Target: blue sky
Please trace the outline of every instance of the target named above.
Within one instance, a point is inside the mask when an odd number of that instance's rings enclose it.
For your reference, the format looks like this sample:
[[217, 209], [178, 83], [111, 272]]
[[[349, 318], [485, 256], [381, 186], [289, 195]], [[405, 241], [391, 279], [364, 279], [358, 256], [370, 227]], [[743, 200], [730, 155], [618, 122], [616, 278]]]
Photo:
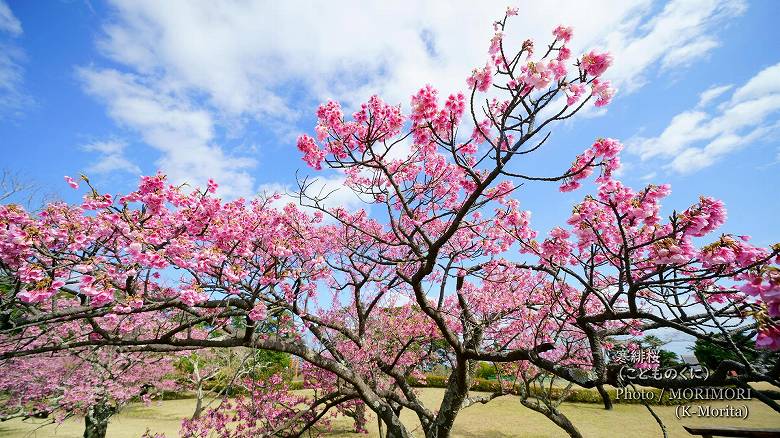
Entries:
[[[303, 6], [289, 2], [221, 2], [218, 7], [207, 2], [147, 1], [60, 1], [40, 2], [0, 0], [0, 145], [4, 168], [18, 172], [65, 200], [76, 201], [80, 195], [66, 187], [62, 176], [85, 173], [106, 192], [129, 192], [138, 176], [162, 170], [175, 180], [203, 184], [209, 176], [218, 180], [224, 197], [250, 196], [260, 191], [292, 187], [297, 169], [301, 175], [314, 174], [301, 160], [294, 141], [299, 133], [312, 133], [315, 107], [326, 98], [340, 99], [348, 109], [375, 93], [408, 109], [409, 95], [428, 82], [446, 94], [465, 88], [465, 78], [474, 66], [484, 65], [492, 21], [503, 13], [505, 1], [474, 7], [474, 2], [384, 3]], [[777, 193], [780, 171], [780, 52], [777, 48], [780, 3], [773, 1], [688, 0], [668, 3], [655, 1], [523, 2], [506, 40], [519, 43], [529, 35], [543, 45], [556, 23], [575, 26], [574, 53], [593, 47], [613, 50], [616, 64], [607, 74], [620, 90], [607, 111], [592, 111], [554, 130], [548, 150], [520, 165], [544, 175], [561, 171], [599, 135], [622, 139], [625, 144], [623, 180], [636, 188], [649, 182], [672, 184], [673, 194], [664, 207], [682, 210], [704, 193], [725, 200], [730, 218], [725, 231], [752, 235], [758, 244], [776, 243], [780, 209]], [[563, 221], [585, 190], [559, 195], [555, 186], [529, 185], [516, 194], [524, 207], [533, 211], [533, 223], [543, 232]], [[339, 187], [341, 175], [321, 172], [323, 184]], [[341, 192], [332, 202], [355, 206], [355, 199]]]

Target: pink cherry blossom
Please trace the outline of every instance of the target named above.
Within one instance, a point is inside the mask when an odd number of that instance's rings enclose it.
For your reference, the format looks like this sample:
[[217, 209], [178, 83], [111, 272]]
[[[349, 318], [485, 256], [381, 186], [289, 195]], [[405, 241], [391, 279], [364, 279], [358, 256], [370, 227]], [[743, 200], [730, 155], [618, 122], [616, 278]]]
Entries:
[[486, 92], [490, 87], [492, 83], [492, 71], [490, 66], [486, 65], [483, 69], [474, 69], [471, 76], [467, 79], [467, 85], [471, 88], [475, 89], [482, 92]]
[[772, 350], [780, 350], [780, 327], [772, 327], [759, 330], [758, 335], [756, 342], [756, 346], [760, 348]]
[[307, 164], [317, 170], [321, 169], [321, 163], [324, 158], [325, 154], [315, 143], [311, 137], [303, 135], [298, 138], [298, 149], [304, 153], [304, 158]]
[[573, 33], [572, 27], [562, 26], [564, 25], [559, 25], [552, 32], [556, 39], [562, 40], [563, 42], [567, 43], [571, 40]]
[[79, 184], [69, 176], [65, 176], [64, 178], [67, 183], [70, 187], [74, 189], [78, 189], [79, 188]]
[[565, 91], [567, 98], [567, 105], [571, 106], [577, 103], [582, 95], [583, 95], [585, 90], [585, 86], [581, 84], [571, 84], [566, 87]]
[[[373, 95], [348, 114], [337, 101], [322, 103], [312, 133], [298, 137], [297, 146], [307, 166], [343, 175], [342, 189], [365, 205], [340, 206], [307, 184], [304, 174], [296, 202], [283, 203], [279, 194], [230, 201], [219, 198], [215, 180], [202, 189], [172, 183], [163, 173], [141, 177], [137, 189], [118, 194], [99, 191], [96, 181], [79, 204], [53, 203], [33, 214], [14, 204], [0, 205], [0, 271], [13, 287], [4, 291], [0, 363], [44, 354], [112, 348], [139, 354], [232, 348], [296, 356], [296, 374], [306, 391], [294, 391], [285, 373], [236, 376], [241, 396], [221, 399], [199, 417], [182, 423], [183, 435], [241, 437], [282, 434], [301, 435], [326, 428], [330, 414], [352, 414], [357, 432], [365, 430], [366, 410], [372, 411], [389, 436], [411, 436], [410, 427], [399, 419], [399, 406], [418, 415], [414, 428], [427, 436], [449, 436], [459, 411], [472, 402], [473, 370], [483, 362], [506, 374], [500, 389], [516, 393], [523, 405], [549, 414], [523, 394], [520, 382], [569, 384], [592, 388], [618, 384], [616, 366], [602, 345], [663, 330], [708, 339], [720, 322], [728, 321], [728, 332], [754, 333], [757, 347], [777, 349], [780, 306], [779, 246], [760, 247], [734, 234], [715, 234], [727, 221], [724, 203], [706, 195], [687, 208], [669, 203], [670, 186], [659, 183], [634, 188], [617, 179], [622, 144], [614, 138], [598, 137], [565, 165], [535, 159], [553, 148], [545, 135], [581, 110], [592, 97], [596, 106], [608, 105], [615, 91], [600, 77], [613, 61], [608, 53], [587, 52], [570, 73], [564, 42], [571, 38], [571, 29], [558, 28], [541, 53], [506, 26], [512, 12], [496, 21], [483, 68], [475, 69], [463, 91], [421, 87], [408, 102], [387, 102]], [[562, 225], [538, 231], [526, 203], [527, 187], [546, 184], [586, 191]], [[453, 403], [431, 406], [407, 386], [444, 358], [453, 368], [446, 390]], [[737, 370], [736, 378], [713, 373], [707, 383], [716, 386], [772, 380], [759, 373]], [[638, 379], [637, 385], [658, 386], [656, 380]]]
[[598, 79], [594, 79], [592, 83], [592, 94], [596, 97], [595, 106], [600, 107], [605, 106], [609, 104], [616, 91], [611, 85], [610, 81], [599, 81]]
[[591, 51], [584, 55], [581, 60], [581, 65], [584, 72], [589, 75], [595, 77], [599, 77], [611, 66], [613, 59], [611, 55], [606, 52], [598, 53], [594, 51]]
[[256, 303], [252, 310], [248, 315], [251, 320], [256, 321], [260, 321], [266, 318], [267, 313], [267, 309], [264, 303]]
[[561, 47], [558, 51], [558, 54], [556, 59], [561, 62], [562, 62], [569, 59], [571, 55], [571, 50], [568, 48], [564, 46], [565, 47]]

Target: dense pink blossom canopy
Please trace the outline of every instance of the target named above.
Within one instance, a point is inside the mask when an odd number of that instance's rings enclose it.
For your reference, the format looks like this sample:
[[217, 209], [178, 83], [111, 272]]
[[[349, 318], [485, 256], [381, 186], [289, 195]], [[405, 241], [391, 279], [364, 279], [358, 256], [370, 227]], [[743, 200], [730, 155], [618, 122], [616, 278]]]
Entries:
[[[468, 392], [469, 374], [458, 367], [479, 360], [505, 364], [514, 371], [541, 370], [587, 387], [610, 383], [604, 351], [608, 338], [667, 328], [696, 337], [754, 329], [758, 348], [780, 350], [780, 300], [779, 247], [763, 248], [752, 245], [747, 235], [715, 234], [727, 219], [724, 203], [707, 196], [665, 217], [660, 211], [671, 187], [652, 184], [634, 190], [615, 177], [623, 144], [612, 138], [596, 138], [557, 176], [538, 176], [523, 165], [522, 156], [542, 150], [549, 137], [541, 133], [589, 104], [607, 106], [616, 92], [605, 77], [613, 61], [610, 54], [593, 50], [571, 59], [572, 28], [556, 26], [552, 43], [542, 50], [528, 39], [513, 56], [506, 55], [504, 24], [517, 11], [509, 10], [490, 41], [487, 64], [474, 70], [465, 80], [466, 91], [446, 95], [427, 85], [412, 96], [407, 111], [374, 95], [350, 115], [332, 100], [318, 107], [314, 136], [300, 135], [296, 145], [308, 167], [342, 171], [346, 188], [359, 194], [371, 211], [324, 207], [325, 193], [311, 193], [309, 180], [300, 181], [299, 204], [282, 205], [280, 196], [222, 201], [212, 180], [205, 190], [173, 185], [163, 174], [142, 177], [137, 190], [120, 196], [102, 192], [84, 177], [85, 188], [66, 176], [69, 186], [86, 192], [80, 205], [53, 203], [35, 215], [15, 205], [0, 205], [0, 264], [13, 285], [3, 296], [3, 308], [22, 312], [16, 337], [5, 339], [4, 353], [23, 345], [36, 354], [54, 349], [52, 337], [28, 344], [70, 317], [89, 319], [58, 339], [59, 346], [134, 345], [163, 351], [215, 346], [249, 346], [293, 353], [311, 365], [312, 385], [338, 395], [331, 399], [296, 399], [279, 380], [251, 388], [260, 404], [226, 404], [245, 421], [236, 436], [268, 432], [294, 418], [302, 428], [312, 418], [297, 411], [272, 408], [275, 393], [283, 394], [288, 404], [309, 404], [316, 410], [326, 406], [365, 403], [391, 425], [398, 396], [415, 411], [424, 427], [450, 427], [454, 418], [441, 419], [448, 409], [459, 409]], [[552, 182], [566, 193], [591, 184], [595, 190], [575, 205], [567, 222], [541, 235], [519, 201], [523, 183]], [[448, 390], [459, 395], [435, 412], [424, 407], [404, 381], [429, 366], [442, 353], [456, 364]], [[222, 409], [186, 426], [194, 434], [221, 427], [232, 418]], [[220, 336], [193, 336], [191, 328], [201, 324]], [[750, 382], [769, 378], [758, 370], [744, 368]], [[162, 325], [151, 330], [144, 315], [155, 315]]]

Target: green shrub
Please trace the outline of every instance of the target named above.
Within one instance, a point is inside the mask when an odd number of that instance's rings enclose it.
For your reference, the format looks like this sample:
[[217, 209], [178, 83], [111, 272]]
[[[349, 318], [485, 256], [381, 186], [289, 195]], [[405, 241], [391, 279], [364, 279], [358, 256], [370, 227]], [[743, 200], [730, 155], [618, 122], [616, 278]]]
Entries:
[[496, 369], [494, 365], [490, 363], [486, 362], [479, 362], [476, 368], [474, 375], [475, 378], [483, 379], [492, 380], [496, 378]]
[[421, 381], [414, 377], [410, 376], [407, 377], [407, 383], [414, 387], [423, 387], [442, 388], [446, 387], [447, 380], [450, 376], [432, 375], [426, 375], [425, 382]]
[[[602, 403], [601, 395], [594, 389], [576, 388], [571, 390], [565, 401], [579, 403]], [[407, 377], [407, 382], [414, 387], [446, 388], [448, 376], [427, 375], [424, 382], [412, 377]], [[646, 400], [651, 405], [672, 405], [689, 403], [689, 400], [669, 400], [669, 392], [658, 389], [640, 388], [641, 391], [654, 394], [652, 400]], [[499, 381], [480, 378], [474, 378], [471, 387], [471, 391], [484, 392], [497, 392], [500, 388]], [[553, 399], [561, 397], [566, 388], [556, 386], [550, 387], [546, 385], [542, 388], [538, 386], [531, 388], [531, 397], [537, 397], [544, 394]], [[614, 403], [629, 404], [642, 404], [641, 400], [628, 399], [622, 398], [618, 400], [616, 388], [606, 390]], [[512, 387], [508, 392], [512, 394], [517, 394], [516, 388]]]
[[498, 380], [490, 380], [483, 378], [476, 378], [472, 380], [471, 391], [490, 392], [495, 392], [500, 390], [501, 386]]

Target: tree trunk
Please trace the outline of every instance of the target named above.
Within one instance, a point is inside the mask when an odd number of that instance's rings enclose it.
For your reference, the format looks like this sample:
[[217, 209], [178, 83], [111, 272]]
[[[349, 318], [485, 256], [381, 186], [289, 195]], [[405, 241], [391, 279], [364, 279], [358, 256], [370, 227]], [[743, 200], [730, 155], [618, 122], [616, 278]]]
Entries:
[[553, 422], [568, 433], [571, 438], [583, 438], [582, 434], [578, 430], [568, 418], [564, 415], [558, 412], [551, 412], [548, 416]]
[[193, 414], [191, 418], [193, 420], [197, 419], [201, 416], [203, 408], [203, 401], [204, 395], [202, 383], [203, 382], [199, 382], [196, 391], [196, 406]]
[[367, 425], [366, 412], [366, 406], [362, 403], [358, 403], [355, 407], [355, 415], [354, 419], [355, 427], [355, 432], [360, 433], [367, 432], [366, 425]]
[[195, 420], [199, 418], [201, 413], [203, 413], [203, 390], [199, 387], [195, 394], [195, 412], [192, 413], [192, 419]]
[[[384, 422], [387, 427], [386, 438], [410, 438], [411, 436], [408, 432], [405, 427], [401, 422], [399, 417], [394, 414], [388, 415], [383, 415], [385, 418]], [[391, 410], [387, 406], [386, 409]]]
[[543, 406], [537, 403], [533, 403], [526, 399], [521, 399], [520, 401], [522, 405], [544, 415], [568, 434], [572, 438], [584, 438], [578, 430], [565, 415], [552, 406]]
[[383, 423], [386, 427], [386, 438], [411, 438], [411, 435], [400, 420], [400, 410], [398, 411], [394, 410], [393, 407], [376, 399], [364, 400], [366, 402], [366, 406], [372, 409], [377, 416], [378, 421], [380, 425], [380, 435]]
[[385, 434], [384, 433], [384, 423], [381, 418], [377, 417], [378, 429], [379, 438], [386, 438]]
[[447, 387], [437, 415], [435, 419], [425, 433], [426, 438], [449, 438], [451, 433], [454, 422], [468, 393], [468, 389], [471, 382], [469, 367], [473, 364], [466, 360], [459, 360], [449, 377]]
[[612, 410], [613, 408], [613, 402], [612, 404], [611, 398], [606, 390], [603, 385], [597, 385], [597, 389], [603, 401], [605, 410]]
[[203, 390], [203, 379], [200, 373], [199, 364], [196, 359], [193, 364], [193, 373], [194, 381], [196, 384], [196, 405], [195, 410], [191, 418], [193, 420], [199, 418], [202, 412], [203, 398], [204, 397]]
[[365, 404], [364, 406], [371, 409], [377, 415], [378, 421], [381, 421], [386, 427], [386, 438], [411, 438], [411, 435], [400, 420], [400, 412], [401, 406], [397, 406], [397, 410], [393, 408], [392, 404], [386, 402], [380, 398], [365, 384], [356, 385], [358, 389], [362, 390], [361, 398]]
[[83, 437], [86, 438], [105, 438], [110, 417], [116, 412], [116, 409], [105, 403], [100, 403], [89, 407], [89, 408], [85, 417], [85, 429]]

